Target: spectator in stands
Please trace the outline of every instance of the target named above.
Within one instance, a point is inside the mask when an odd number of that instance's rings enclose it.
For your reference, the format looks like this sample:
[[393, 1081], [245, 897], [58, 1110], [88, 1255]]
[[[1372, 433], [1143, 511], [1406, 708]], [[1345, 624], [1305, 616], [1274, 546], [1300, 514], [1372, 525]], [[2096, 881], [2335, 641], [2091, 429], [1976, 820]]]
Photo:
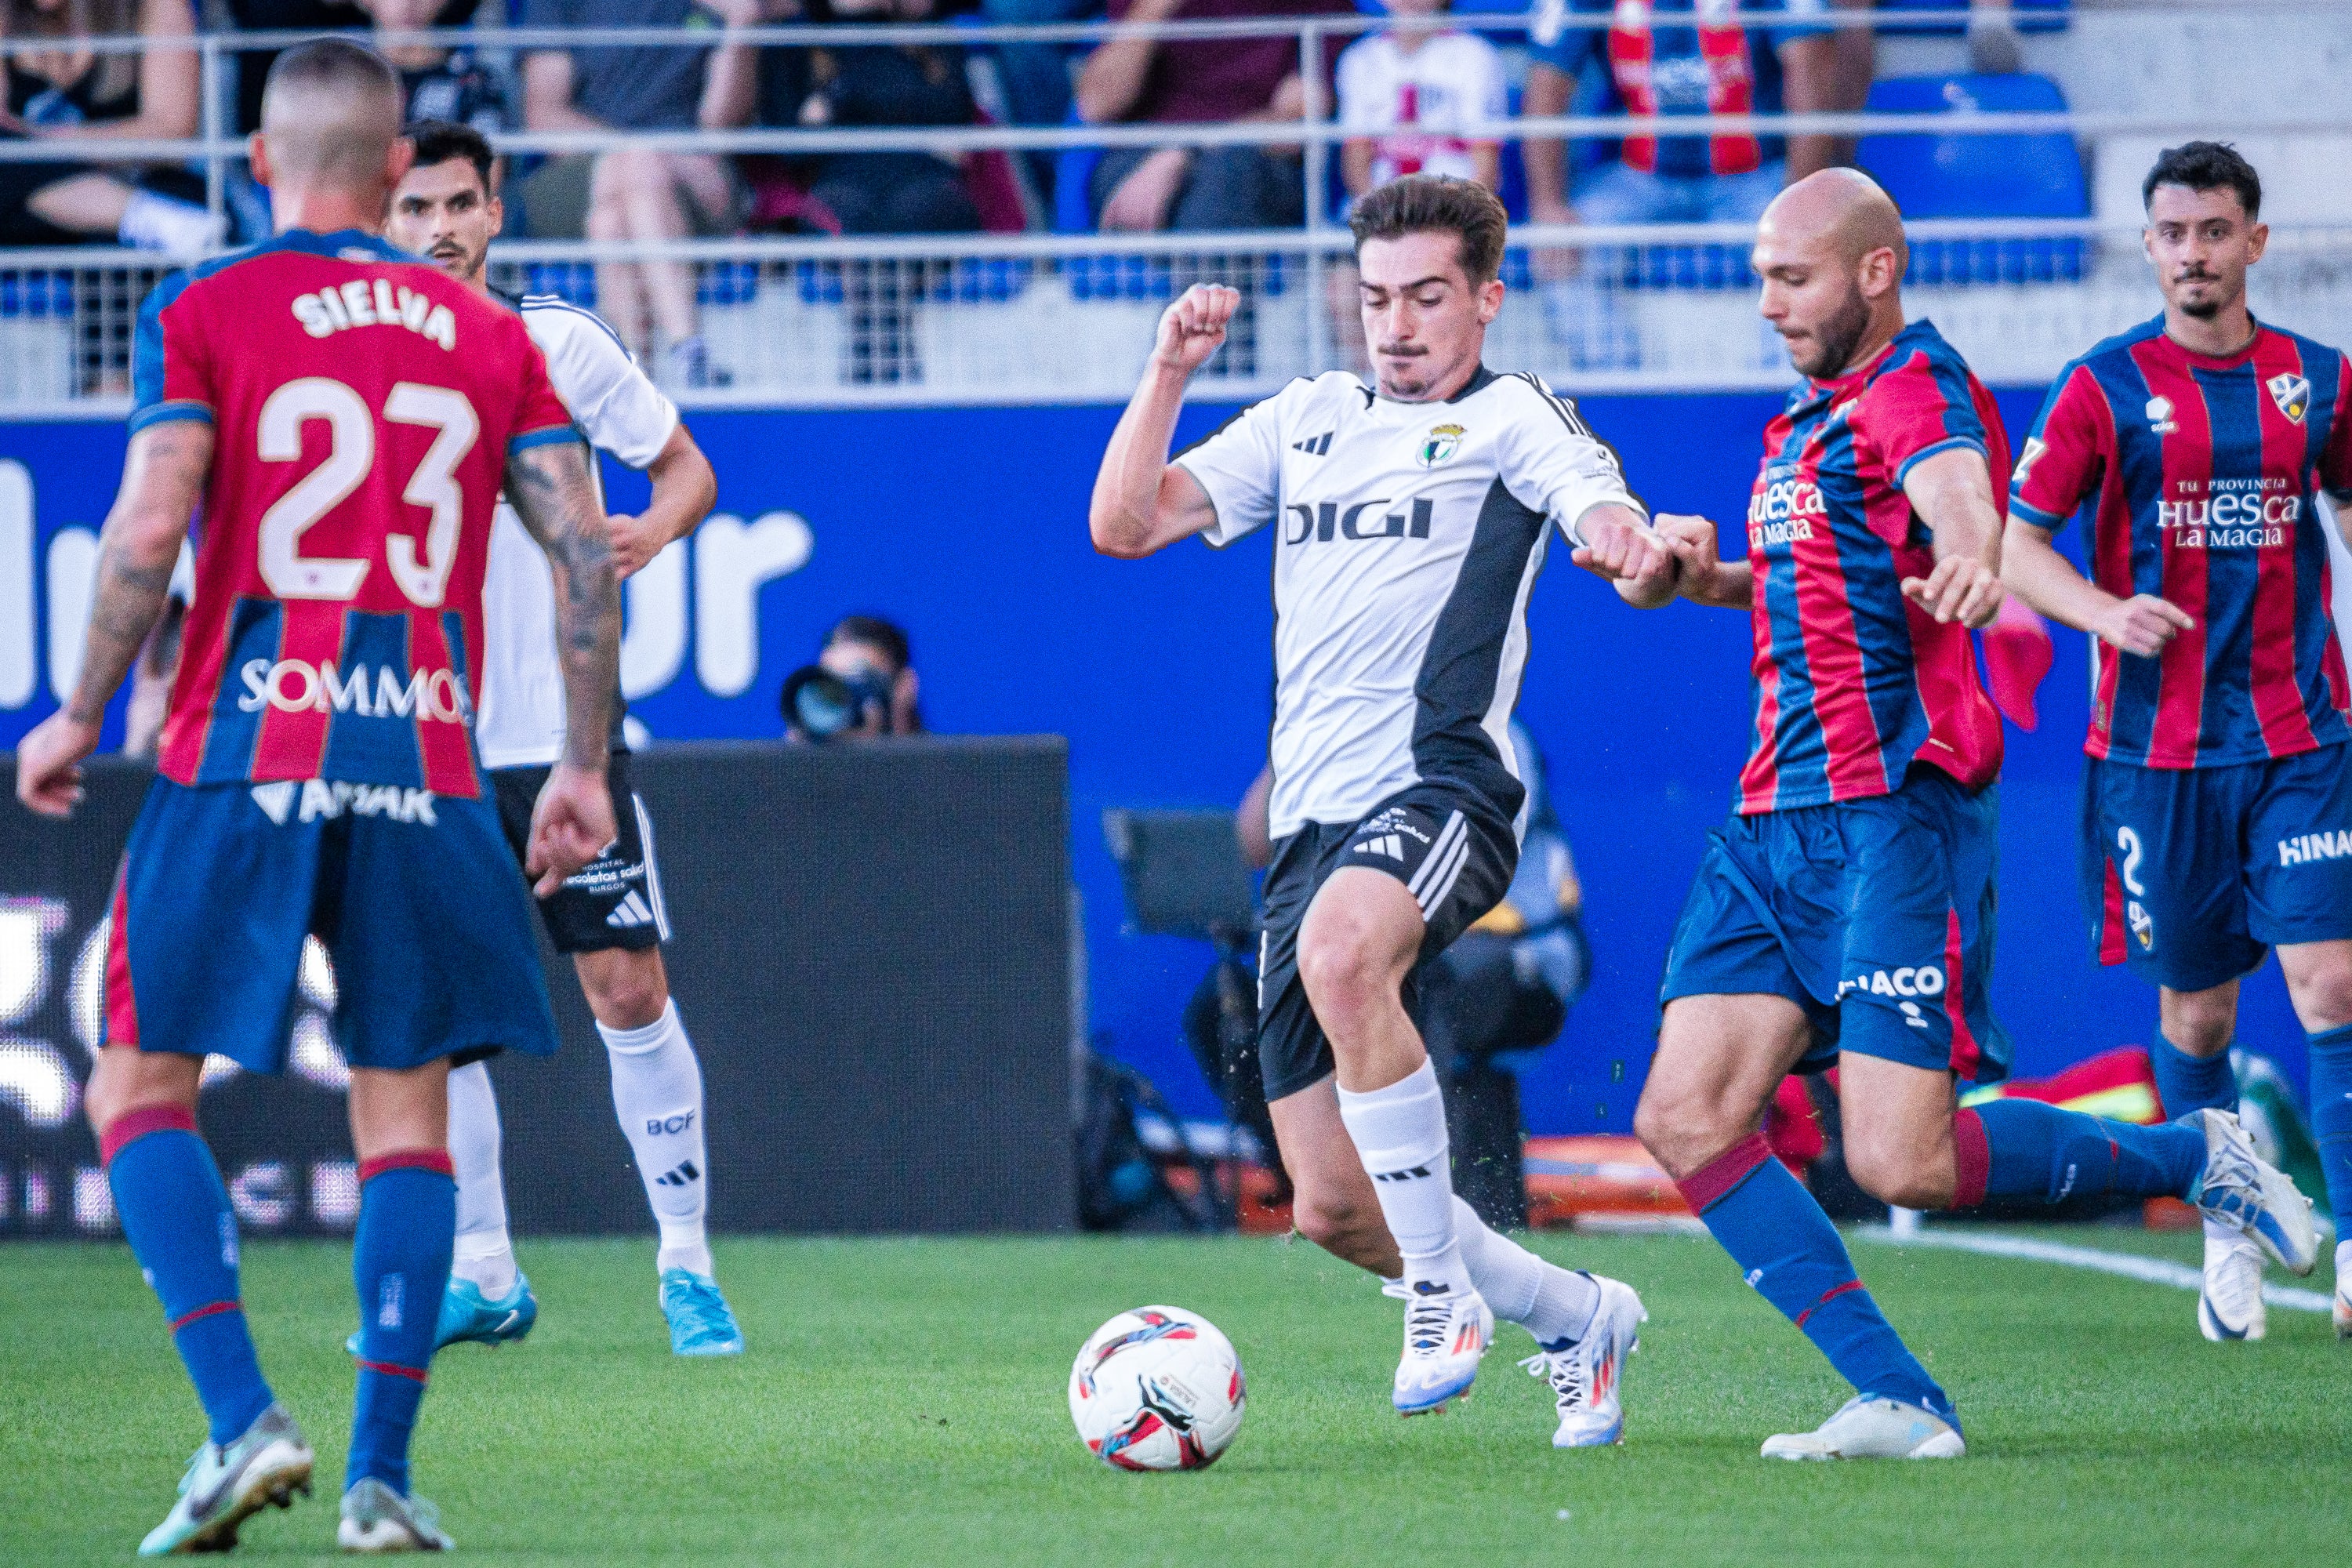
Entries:
[[[1132, 122], [1185, 124], [1297, 121], [1306, 108], [1306, 89], [1296, 37], [1278, 34], [1261, 37], [1160, 40], [1143, 36], [1108, 39], [1086, 59], [1076, 89], [1077, 112], [1087, 123]], [[1088, 204], [1099, 227], [1111, 230], [1192, 232], [1297, 226], [1305, 218], [1300, 163], [1295, 147], [1120, 148], [1106, 152], [1094, 168]], [[1109, 0], [1112, 17], [1135, 22], [1354, 15], [1350, 0]], [[1315, 65], [1320, 86], [1328, 54]]]
[[1420, 173], [1473, 180], [1493, 190], [1500, 184], [1500, 143], [1494, 132], [1509, 119], [1504, 64], [1495, 47], [1477, 34], [1447, 27], [1440, 20], [1450, 0], [1388, 0], [1387, 10], [1395, 20], [1387, 29], [1361, 37], [1339, 56], [1337, 69], [1338, 119], [1352, 133], [1341, 147], [1341, 174], [1349, 202], [1401, 175]]
[[[526, 52], [522, 67], [525, 123], [539, 132], [717, 130], [748, 123], [756, 100], [756, 48], [728, 35], [762, 22], [761, 0], [524, 0], [523, 25], [535, 27], [709, 26], [715, 17], [725, 27], [715, 45], [595, 46]], [[520, 183], [532, 234], [620, 241], [661, 241], [733, 233], [738, 224], [739, 186], [728, 160], [710, 153], [626, 147], [583, 158], [555, 159]], [[662, 379], [676, 387], [698, 388], [718, 384], [699, 327], [694, 271], [688, 264], [656, 262], [601, 264], [596, 274], [600, 310], [635, 351], [660, 357]]]
[[[1659, 121], [1677, 116], [1848, 110], [1834, 30], [1821, 23], [1826, 0], [1657, 0], [1644, 7], [1619, 7], [1611, 0], [1546, 0], [1530, 31], [1537, 48], [1522, 102], [1528, 116], [1563, 115], [1575, 97], [1580, 75], [1607, 84], [1607, 111], [1623, 113], [1632, 122], [1614, 159], [1571, 185], [1562, 141], [1530, 139], [1525, 144], [1530, 216], [1544, 224], [1753, 221], [1785, 184], [1828, 165], [1837, 154], [1835, 139], [1811, 135], [1784, 139], [1749, 134], [1659, 136]], [[1611, 17], [1607, 27], [1564, 26], [1571, 18]]]
[[[999, 43], [994, 52], [1008, 115], [1013, 124], [1055, 126], [1065, 122], [1072, 105], [1072, 47], [1062, 43]], [[1037, 25], [1079, 23], [1103, 16], [1106, 0], [980, 0], [981, 16], [991, 25]], [[1031, 162], [1042, 180], [1050, 180], [1054, 154], [1047, 152], [1033, 156]]]
[[223, 237], [224, 226], [204, 205], [205, 181], [183, 166], [89, 162], [76, 155], [76, 147], [112, 139], [168, 140], [194, 136], [200, 126], [200, 64], [194, 48], [151, 48], [142, 53], [97, 53], [86, 46], [94, 38], [137, 35], [151, 40], [192, 39], [196, 26], [191, 0], [6, 0], [0, 4], [0, 35], [13, 47], [5, 60], [7, 96], [0, 137], [41, 141], [58, 147], [56, 161], [0, 163], [0, 246], [66, 245], [110, 241], [192, 258]]
[[[908, 127], [971, 125], [977, 118], [961, 50], [918, 45], [845, 45], [806, 51], [807, 91], [793, 119], [804, 127]], [[842, 233], [857, 234], [970, 232], [982, 227], [980, 214], [962, 179], [962, 159], [918, 151], [837, 153], [814, 160], [804, 174], [809, 195]], [[929, 22], [935, 18], [932, 0], [830, 0], [831, 18], [846, 30], [868, 24]]]
[[[428, 44], [386, 45], [378, 39], [377, 49], [400, 74], [408, 121], [434, 120], [466, 125], [488, 136], [511, 128], [510, 96], [504, 76], [468, 45], [453, 48]], [[436, 26], [444, 0], [359, 0], [379, 35], [422, 30]]]

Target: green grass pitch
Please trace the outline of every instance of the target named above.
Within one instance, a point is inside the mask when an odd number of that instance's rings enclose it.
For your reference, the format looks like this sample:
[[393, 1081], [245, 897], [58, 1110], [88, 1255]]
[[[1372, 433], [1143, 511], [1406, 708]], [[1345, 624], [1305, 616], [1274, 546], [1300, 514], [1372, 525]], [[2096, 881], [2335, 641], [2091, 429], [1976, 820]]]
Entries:
[[[1262, 1240], [727, 1240], [719, 1265], [751, 1346], [740, 1362], [673, 1360], [655, 1302], [651, 1242], [527, 1242], [520, 1250], [544, 1310], [527, 1343], [497, 1352], [461, 1346], [438, 1359], [419, 1435], [415, 1479], [471, 1563], [1187, 1564], [1568, 1563], [2277, 1563], [2342, 1562], [2352, 1515], [2352, 1359], [2322, 1316], [2273, 1310], [2267, 1343], [2216, 1347], [2198, 1339], [2189, 1293], [2035, 1263], [1858, 1246], [1863, 1274], [1961, 1405], [1972, 1454], [1958, 1463], [1786, 1467], [1755, 1457], [1763, 1436], [1812, 1426], [1843, 1400], [1843, 1384], [1703, 1237], [1551, 1238], [1541, 1251], [1634, 1282], [1653, 1315], [1626, 1377], [1627, 1442], [1616, 1450], [1554, 1453], [1548, 1390], [1514, 1370], [1527, 1336], [1506, 1324], [1474, 1398], [1442, 1416], [1402, 1422], [1386, 1406], [1399, 1314], [1363, 1278], [1305, 1245]], [[0, 1248], [0, 1563], [123, 1562], [164, 1508], [202, 1426], [151, 1298], [121, 1247]], [[1082, 1337], [1118, 1309], [1160, 1300], [1206, 1312], [1235, 1340], [1251, 1378], [1249, 1415], [1234, 1449], [1204, 1474], [1113, 1473], [1082, 1451], [1066, 1416], [1064, 1378]], [[319, 1496], [247, 1524], [242, 1552], [272, 1562], [326, 1558], [352, 1375], [339, 1348], [354, 1315], [344, 1247], [260, 1243], [248, 1247], [244, 1285], [268, 1371], [319, 1448]], [[2193, 1257], [2194, 1240], [2104, 1232], [2108, 1244]]]

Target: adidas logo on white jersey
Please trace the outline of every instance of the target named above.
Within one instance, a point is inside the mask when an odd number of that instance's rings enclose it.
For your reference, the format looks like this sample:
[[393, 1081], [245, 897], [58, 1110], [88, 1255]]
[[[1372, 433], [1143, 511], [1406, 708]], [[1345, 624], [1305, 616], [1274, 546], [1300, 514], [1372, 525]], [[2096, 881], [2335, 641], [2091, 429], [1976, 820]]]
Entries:
[[656, 918], [650, 906], [636, 889], [632, 889], [625, 896], [617, 907], [606, 916], [606, 924], [616, 929], [631, 929], [654, 923]]
[[1400, 835], [1390, 834], [1380, 837], [1368, 839], [1355, 846], [1357, 853], [1384, 856], [1401, 862], [1404, 859]]

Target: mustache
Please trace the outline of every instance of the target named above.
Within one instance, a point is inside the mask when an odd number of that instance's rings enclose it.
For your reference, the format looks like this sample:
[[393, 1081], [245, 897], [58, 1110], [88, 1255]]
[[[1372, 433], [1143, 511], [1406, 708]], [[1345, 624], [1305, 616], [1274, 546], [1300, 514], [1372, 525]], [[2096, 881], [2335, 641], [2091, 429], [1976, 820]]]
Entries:
[[1426, 344], [1382, 343], [1378, 352], [1383, 355], [1394, 357], [1423, 357], [1431, 352]]

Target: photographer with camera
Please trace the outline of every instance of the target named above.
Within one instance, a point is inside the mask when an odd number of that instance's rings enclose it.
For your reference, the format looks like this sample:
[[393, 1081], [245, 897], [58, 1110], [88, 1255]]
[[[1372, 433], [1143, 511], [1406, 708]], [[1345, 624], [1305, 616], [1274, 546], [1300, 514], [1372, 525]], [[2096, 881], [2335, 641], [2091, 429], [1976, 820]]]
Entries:
[[799, 742], [927, 732], [919, 705], [919, 679], [911, 663], [910, 642], [903, 627], [878, 616], [854, 615], [845, 616], [827, 632], [815, 662], [793, 672], [785, 680], [779, 698], [789, 740]]

